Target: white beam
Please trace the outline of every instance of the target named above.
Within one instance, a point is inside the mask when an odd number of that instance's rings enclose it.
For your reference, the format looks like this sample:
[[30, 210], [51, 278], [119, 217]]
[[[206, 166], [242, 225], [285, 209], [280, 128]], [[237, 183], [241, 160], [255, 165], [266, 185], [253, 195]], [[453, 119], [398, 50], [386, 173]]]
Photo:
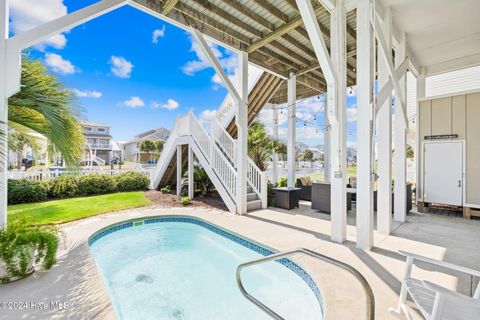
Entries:
[[[377, 61], [379, 66], [378, 75], [378, 85], [383, 88], [379, 92], [377, 99], [386, 86], [388, 91], [383, 93], [386, 98], [381, 98], [382, 102], [377, 101], [377, 108], [379, 108], [377, 116], [378, 164], [377, 197], [377, 230], [381, 233], [386, 234], [390, 234], [392, 230], [392, 142], [392, 95], [393, 85], [391, 80], [389, 79], [388, 66], [384, 60]], [[387, 48], [388, 52], [391, 52], [392, 41], [391, 38], [391, 13], [390, 8], [386, 8], [384, 19], [382, 26], [384, 35], [386, 36]], [[394, 58], [390, 55], [389, 59]]]
[[176, 195], [179, 196], [181, 195], [182, 179], [182, 145], [177, 145], [176, 158]]
[[438, 74], [445, 73], [462, 69], [475, 66], [480, 65], [480, 53], [476, 53], [476, 54], [465, 56], [459, 58], [438, 63], [426, 66], [425, 69], [425, 73], [426, 77]]
[[[278, 153], [274, 152], [272, 156], [273, 160], [272, 167], [272, 183], [275, 184], [278, 182]], [[275, 105], [273, 108], [272, 106], [273, 124], [273, 138], [278, 141], [278, 110]]]
[[[394, 89], [393, 82], [390, 77], [386, 82], [385, 81], [379, 90], [376, 99], [376, 112], [377, 114], [384, 104], [386, 99], [389, 97], [391, 98], [391, 94], [393, 89]], [[396, 70], [396, 74], [399, 79], [404, 76], [408, 69], [409, 68], [410, 62], [409, 58], [407, 57]], [[379, 86], [381, 85], [379, 82]]]
[[419, 125], [420, 123], [419, 118], [419, 114], [420, 100], [426, 97], [426, 81], [425, 70], [424, 68], [416, 79], [416, 91], [417, 95], [416, 108], [415, 120], [416, 132], [416, 145], [414, 157], [415, 161], [416, 175], [416, 200], [417, 202], [422, 200], [423, 188], [422, 170], [420, 169], [422, 165], [421, 148], [420, 129]]
[[326, 182], [330, 182], [331, 180], [331, 174], [330, 170], [331, 164], [331, 152], [330, 148], [331, 132], [331, 128], [329, 123], [328, 116], [327, 108], [325, 105], [324, 110], [324, 181]]
[[336, 8], [336, 1], [334, 0], [318, 0], [323, 6], [324, 7], [330, 12]]
[[[403, 118], [408, 123], [406, 106], [404, 98], [404, 94], [401, 87], [399, 83], [399, 79], [397, 75], [392, 61], [389, 57], [391, 57], [391, 51], [389, 52], [387, 43], [381, 27], [379, 23], [378, 19], [374, 19], [375, 21], [375, 25], [376, 37], [380, 46], [381, 50], [378, 50], [382, 53], [381, 55], [388, 66], [388, 70], [390, 77], [392, 80], [395, 91], [400, 94], [395, 95], [397, 100], [398, 98], [399, 105], [403, 113]], [[405, 55], [405, 46], [403, 49], [404, 51], [401, 62], [403, 62]]]
[[56, 34], [69, 30], [79, 25], [118, 8], [128, 3], [130, 0], [104, 0], [94, 4], [34, 28], [16, 35], [7, 40], [7, 72], [9, 75], [6, 87], [7, 95], [11, 96], [20, 90], [20, 83], [21, 61], [20, 52], [24, 49], [41, 42]]
[[18, 50], [22, 50], [39, 43], [57, 34], [71, 29], [79, 25], [127, 4], [131, 0], [103, 0], [66, 15], [16, 35], [9, 39], [9, 47], [10, 45]]
[[356, 215], [357, 235], [357, 247], [367, 250], [373, 246], [373, 191], [371, 151], [372, 149], [372, 108], [371, 101], [373, 81], [372, 76], [372, 68], [373, 57], [372, 53], [373, 31], [370, 24], [371, 8], [371, 0], [358, 0], [357, 7], [357, 108], [358, 112], [357, 123], [357, 211]]
[[292, 72], [289, 79], [287, 83], [287, 101], [288, 115], [287, 150], [287, 175], [288, 187], [293, 188], [295, 185], [296, 175], [295, 177], [296, 165], [296, 100], [296, 75]]
[[200, 31], [192, 27], [191, 32], [193, 36], [199, 45], [205, 55], [209, 61], [224, 85], [237, 103], [241, 100], [241, 96], [226, 74], [217, 58], [214, 54]]
[[[333, 89], [328, 87], [334, 87], [337, 82], [335, 71], [321, 30], [318, 23], [312, 4], [310, 0], [296, 0], [298, 8], [303, 20], [311, 42], [323, 74], [327, 83], [327, 90], [331, 90]], [[337, 122], [337, 116], [333, 111], [329, 109], [328, 114], [330, 124], [333, 124]], [[328, 94], [327, 99], [336, 99]]]
[[[8, 64], [6, 58], [6, 47], [9, 31], [9, 15], [8, 17], [9, 4], [9, 0], [0, 1], [0, 134], [6, 136], [8, 132], [8, 127], [7, 123], [8, 119], [8, 101], [7, 88], [8, 75], [6, 71]], [[7, 223], [7, 192], [8, 148], [7, 137], [0, 139], [0, 154], [5, 155], [0, 158], [0, 163], [1, 167], [0, 174], [0, 189], [1, 193], [0, 198], [0, 230], [6, 227]]]
[[328, 99], [328, 108], [333, 109], [338, 121], [331, 128], [331, 172], [335, 173], [331, 177], [331, 241], [342, 243], [346, 240], [347, 213], [346, 200], [346, 178], [347, 174], [346, 151], [346, 76], [347, 72], [346, 49], [346, 12], [343, 0], [337, 0], [335, 9], [331, 10], [330, 20], [331, 28], [331, 53], [332, 61], [337, 81], [336, 85], [328, 87], [328, 96], [332, 95], [334, 99]]
[[195, 198], [194, 197], [194, 162], [193, 151], [190, 145], [188, 145], [188, 197], [191, 199]]
[[247, 148], [248, 126], [248, 53], [244, 52], [240, 52], [238, 56], [239, 65], [238, 63], [239, 91], [238, 109], [237, 107], [235, 118], [237, 130], [237, 180], [236, 191], [237, 195], [236, 199], [237, 211], [238, 214], [247, 214], [247, 161], [248, 157]]
[[[396, 97], [395, 102], [395, 121], [394, 162], [394, 221], [405, 222], [406, 218], [406, 167], [406, 140], [408, 128], [408, 120], [403, 117], [404, 111], [398, 103], [400, 101], [406, 101], [406, 73], [399, 81], [399, 89], [395, 88], [395, 93]], [[406, 47], [405, 34], [400, 44], [395, 53], [395, 62], [397, 66], [404, 60], [406, 52]]]

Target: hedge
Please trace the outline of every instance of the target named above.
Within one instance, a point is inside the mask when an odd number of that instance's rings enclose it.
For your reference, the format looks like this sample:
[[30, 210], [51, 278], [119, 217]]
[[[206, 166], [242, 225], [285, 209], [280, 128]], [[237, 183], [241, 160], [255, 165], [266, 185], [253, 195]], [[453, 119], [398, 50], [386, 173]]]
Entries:
[[8, 204], [14, 204], [35, 202], [39, 202], [47, 200], [48, 190], [48, 183], [42, 181], [38, 181], [23, 179], [18, 180], [8, 180]]
[[49, 199], [67, 198], [116, 192], [135, 191], [148, 189], [150, 182], [149, 178], [139, 173], [133, 172], [128, 172], [113, 176], [102, 174], [91, 174], [83, 176], [65, 175], [60, 176], [47, 181], [38, 181], [22, 179], [20, 180], [8, 180], [8, 204], [29, 203], [45, 201]]

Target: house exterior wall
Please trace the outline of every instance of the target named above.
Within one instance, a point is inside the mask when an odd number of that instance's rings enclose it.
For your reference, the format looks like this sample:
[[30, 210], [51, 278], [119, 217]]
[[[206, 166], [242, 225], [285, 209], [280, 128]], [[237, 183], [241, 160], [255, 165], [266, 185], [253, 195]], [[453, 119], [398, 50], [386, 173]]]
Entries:
[[[480, 208], [480, 170], [480, 92], [474, 92], [451, 96], [435, 98], [431, 98], [419, 101], [419, 148], [420, 152], [419, 157], [419, 162], [420, 177], [423, 177], [423, 142], [425, 142], [425, 136], [431, 135], [458, 134], [458, 140], [465, 140], [465, 158], [466, 167], [464, 168], [466, 175], [464, 181], [464, 185], [466, 196], [466, 206], [476, 207]], [[417, 200], [423, 201], [423, 179], [417, 183]]]

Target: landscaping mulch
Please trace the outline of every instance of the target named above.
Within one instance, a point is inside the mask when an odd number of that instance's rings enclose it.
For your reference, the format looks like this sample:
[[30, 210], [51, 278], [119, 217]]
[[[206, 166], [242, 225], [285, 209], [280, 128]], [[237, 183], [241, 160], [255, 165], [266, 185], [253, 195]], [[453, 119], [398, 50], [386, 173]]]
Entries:
[[[163, 208], [178, 207], [185, 207], [181, 203], [179, 197], [173, 194], [164, 194], [159, 191], [154, 190], [150, 190], [145, 192], [145, 196], [154, 204], [152, 205]], [[199, 196], [192, 199], [190, 205], [186, 206], [187, 207], [193, 207], [215, 209], [217, 210], [228, 211], [228, 210], [223, 201], [217, 194], [213, 194], [215, 195], [203, 196], [204, 197]]]

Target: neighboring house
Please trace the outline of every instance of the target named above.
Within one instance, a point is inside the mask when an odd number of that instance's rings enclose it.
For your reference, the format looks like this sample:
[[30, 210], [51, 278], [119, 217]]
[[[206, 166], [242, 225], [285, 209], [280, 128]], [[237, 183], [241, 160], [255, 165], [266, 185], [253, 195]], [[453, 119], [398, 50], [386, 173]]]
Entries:
[[154, 141], [161, 140], [165, 142], [168, 138], [170, 134], [170, 131], [164, 128], [156, 128], [137, 135], [131, 140], [122, 143], [123, 147], [123, 156], [126, 161], [140, 163], [147, 163], [150, 159], [150, 155], [145, 152], [140, 151], [139, 147], [142, 140], [152, 140]]
[[112, 158], [111, 156], [112, 150], [112, 137], [110, 134], [110, 126], [96, 123], [88, 121], [82, 121], [82, 126], [83, 126], [87, 144], [86, 145], [85, 160], [92, 158], [99, 165], [105, 164], [109, 164]]

